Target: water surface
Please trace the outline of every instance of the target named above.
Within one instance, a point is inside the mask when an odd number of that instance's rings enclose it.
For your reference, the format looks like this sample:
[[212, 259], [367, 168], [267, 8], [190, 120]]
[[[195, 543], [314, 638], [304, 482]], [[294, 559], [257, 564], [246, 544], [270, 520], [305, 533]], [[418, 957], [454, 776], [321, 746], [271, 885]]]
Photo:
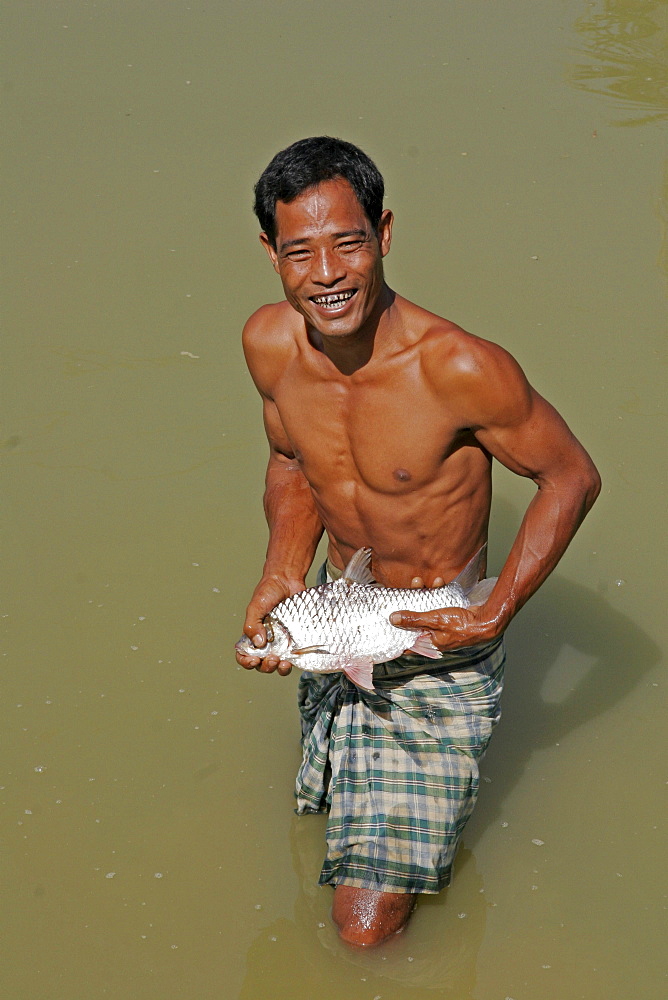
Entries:
[[[3, 994], [16, 1000], [197, 998], [201, 1000], [448, 1000], [623, 1000], [664, 995], [665, 881], [663, 603], [656, 567], [663, 565], [665, 405], [659, 371], [665, 340], [665, 2], [567, 0], [559, 4], [472, 0], [259, 3], [7, 1], [4, 14], [3, 500], [5, 508], [0, 791], [4, 836]], [[258, 401], [243, 366], [238, 332], [249, 313], [281, 292], [259, 245], [250, 206], [252, 183], [275, 150], [304, 135], [323, 132], [357, 141], [379, 162], [397, 220], [387, 277], [406, 296], [509, 349], [590, 449], [604, 476], [603, 496], [559, 568], [510, 629], [505, 715], [483, 766], [485, 783], [448, 891], [422, 901], [406, 934], [374, 953], [354, 953], [339, 944], [328, 919], [332, 892], [316, 885], [323, 848], [323, 818], [293, 816], [292, 783], [299, 755], [294, 678], [263, 677], [237, 669], [231, 652], [266, 544], [260, 494], [266, 457]], [[526, 483], [499, 469], [492, 528], [492, 568], [499, 569], [532, 491]]]

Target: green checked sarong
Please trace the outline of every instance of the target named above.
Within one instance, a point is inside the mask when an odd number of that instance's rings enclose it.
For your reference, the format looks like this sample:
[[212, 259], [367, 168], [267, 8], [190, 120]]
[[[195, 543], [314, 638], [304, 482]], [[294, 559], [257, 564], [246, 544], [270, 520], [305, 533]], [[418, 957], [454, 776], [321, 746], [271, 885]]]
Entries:
[[479, 782], [478, 766], [499, 717], [505, 655], [502, 638], [485, 645], [457, 650], [435, 661], [412, 653], [374, 667], [375, 693], [360, 690], [342, 674], [301, 674], [298, 697], [302, 724], [303, 761], [296, 780], [297, 813], [328, 812], [327, 852], [319, 883], [344, 884], [368, 889], [413, 893], [436, 893], [449, 883], [459, 838], [476, 802]]

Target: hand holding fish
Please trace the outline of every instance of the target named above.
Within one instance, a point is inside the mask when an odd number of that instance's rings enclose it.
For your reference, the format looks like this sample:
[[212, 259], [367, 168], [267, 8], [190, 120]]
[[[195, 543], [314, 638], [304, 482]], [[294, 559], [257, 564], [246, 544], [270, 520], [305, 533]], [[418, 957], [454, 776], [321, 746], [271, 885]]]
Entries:
[[[342, 671], [357, 687], [373, 692], [373, 664], [389, 661], [406, 650], [433, 659], [440, 659], [441, 650], [432, 642], [428, 627], [417, 626], [417, 635], [411, 628], [396, 628], [389, 617], [401, 608], [412, 607], [414, 612], [421, 612], [441, 630], [444, 624], [442, 615], [484, 604], [495, 584], [495, 579], [478, 579], [485, 560], [484, 545], [450, 584], [437, 588], [385, 588], [376, 583], [370, 570], [371, 548], [361, 548], [354, 554], [338, 580], [301, 591], [274, 606], [261, 623], [249, 615], [245, 632], [236, 644], [238, 662], [249, 669], [255, 667], [263, 672], [289, 672], [290, 664], [315, 673], [330, 673]], [[255, 613], [268, 605], [262, 603], [254, 596]], [[470, 634], [464, 645], [471, 645], [483, 639], [473, 639]], [[268, 603], [267, 588], [261, 584], [259, 589]], [[265, 635], [266, 643], [258, 648], [257, 642]]]
[[390, 616], [390, 622], [397, 627], [428, 633], [431, 640], [438, 650], [445, 652], [490, 641], [502, 633], [503, 626], [485, 613], [485, 604], [466, 608], [452, 607], [426, 611], [395, 611]]
[[[263, 577], [255, 589], [246, 612], [246, 619], [243, 630], [245, 635], [251, 639], [253, 646], [259, 649], [267, 645], [268, 638], [266, 628], [263, 620], [270, 611], [282, 601], [304, 590], [306, 585], [303, 580], [294, 579], [275, 574]], [[248, 651], [241, 652], [238, 648], [236, 657], [238, 663], [246, 669], [254, 669], [267, 673], [276, 671], [282, 676], [289, 674], [292, 668], [292, 663], [273, 653], [265, 656]]]

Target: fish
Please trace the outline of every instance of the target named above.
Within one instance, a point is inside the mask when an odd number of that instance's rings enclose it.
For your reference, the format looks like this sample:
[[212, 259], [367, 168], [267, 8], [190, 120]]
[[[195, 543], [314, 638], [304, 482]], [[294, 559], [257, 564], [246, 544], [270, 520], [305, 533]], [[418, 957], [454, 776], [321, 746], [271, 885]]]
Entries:
[[429, 632], [395, 626], [388, 619], [395, 610], [424, 612], [449, 607], [465, 608], [485, 603], [497, 578], [478, 579], [486, 548], [485, 544], [453, 581], [441, 587], [418, 589], [383, 587], [376, 582], [371, 571], [372, 548], [362, 547], [354, 553], [340, 578], [332, 582], [308, 588], [280, 602], [263, 620], [268, 642], [262, 647], [256, 647], [248, 636], [243, 635], [234, 646], [240, 654], [264, 658], [272, 654], [291, 662], [300, 669], [320, 674], [342, 671], [357, 687], [373, 692], [373, 664], [391, 660], [407, 651], [436, 659], [444, 655], [433, 643]]

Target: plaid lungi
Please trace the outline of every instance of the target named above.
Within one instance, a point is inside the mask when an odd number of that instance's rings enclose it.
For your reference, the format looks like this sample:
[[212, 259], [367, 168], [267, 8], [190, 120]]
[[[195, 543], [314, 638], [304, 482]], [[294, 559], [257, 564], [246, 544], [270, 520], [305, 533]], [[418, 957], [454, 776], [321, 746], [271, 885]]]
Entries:
[[435, 661], [412, 653], [374, 667], [374, 693], [360, 690], [342, 674], [301, 674], [298, 698], [302, 724], [303, 761], [296, 780], [297, 813], [328, 812], [327, 853], [319, 882], [396, 892], [436, 893], [448, 884], [460, 836], [476, 802], [479, 782], [478, 766], [499, 717], [505, 655], [502, 638], [488, 644], [454, 651]]

